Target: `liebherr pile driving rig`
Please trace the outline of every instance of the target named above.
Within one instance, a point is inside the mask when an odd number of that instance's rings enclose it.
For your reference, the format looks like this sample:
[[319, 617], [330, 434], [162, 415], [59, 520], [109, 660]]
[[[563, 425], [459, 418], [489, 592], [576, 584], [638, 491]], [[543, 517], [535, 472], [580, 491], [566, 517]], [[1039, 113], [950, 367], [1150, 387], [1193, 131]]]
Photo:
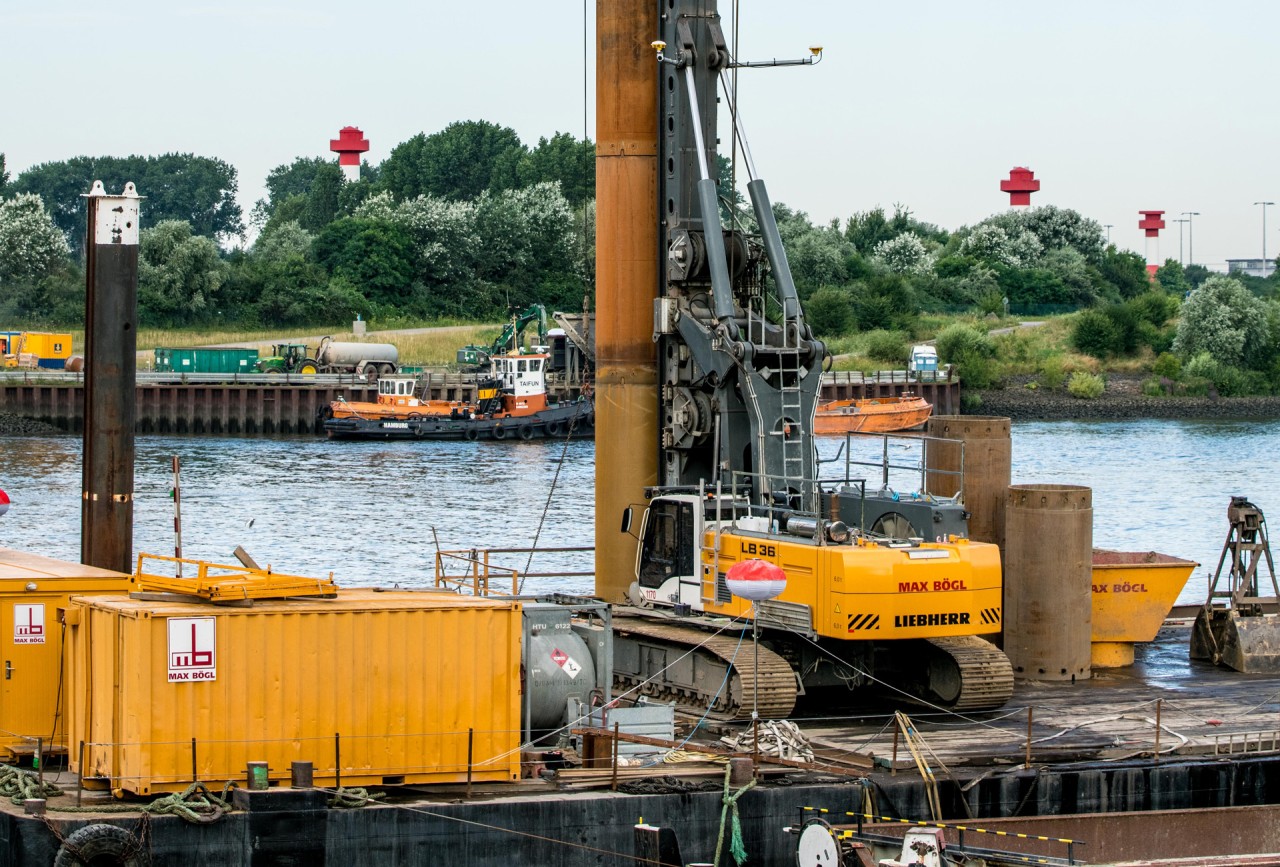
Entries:
[[[799, 692], [818, 686], [884, 684], [936, 704], [963, 710], [998, 708], [1013, 692], [1008, 657], [980, 636], [1000, 632], [1002, 586], [998, 548], [945, 534], [933, 541], [876, 537], [850, 531], [849, 524], [866, 528], [864, 499], [847, 480], [829, 484], [819, 480], [813, 429], [821, 371], [828, 352], [806, 324], [764, 183], [756, 174], [728, 78], [733, 67], [812, 64], [822, 55], [816, 46], [804, 60], [741, 63], [730, 55], [714, 0], [659, 0], [656, 51], [657, 288], [631, 278], [652, 304], [657, 377], [647, 392], [638, 339], [624, 346], [625, 315], [640, 308], [628, 291], [627, 260], [601, 250], [598, 309], [600, 370], [597, 516], [611, 524], [609, 506], [647, 499], [632, 580], [623, 583], [627, 603], [615, 617], [615, 683], [620, 689], [643, 684], [644, 691], [717, 718], [746, 718], [755, 702], [764, 718], [789, 715]], [[625, 182], [625, 157], [645, 150], [623, 117], [626, 107], [600, 102], [600, 243], [626, 235], [618, 224], [635, 219], [637, 184]], [[724, 227], [717, 178], [717, 108], [723, 94], [743, 150], [755, 226], [738, 214]], [[788, 587], [778, 598], [752, 606], [728, 592], [724, 575], [734, 563], [756, 557], [785, 569]], [[620, 540], [615, 531], [597, 527], [598, 594], [619, 602]], [[754, 618], [762, 629], [757, 673], [735, 630], [711, 636], [732, 618]], [[638, 428], [656, 436], [656, 476], [633, 450]], [[601, 75], [616, 74], [624, 83], [612, 89], [626, 99], [641, 74], [605, 64]], [[640, 226], [622, 247], [640, 250], [653, 231]], [[638, 404], [636, 393], [656, 396], [656, 415]], [[621, 533], [629, 533], [632, 508], [625, 508]]]

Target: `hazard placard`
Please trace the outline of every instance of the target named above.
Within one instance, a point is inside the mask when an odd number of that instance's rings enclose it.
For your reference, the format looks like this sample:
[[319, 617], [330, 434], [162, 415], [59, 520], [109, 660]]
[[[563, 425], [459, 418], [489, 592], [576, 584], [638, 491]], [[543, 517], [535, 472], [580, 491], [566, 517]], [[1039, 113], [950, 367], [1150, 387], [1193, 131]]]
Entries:
[[551, 656], [552, 661], [558, 666], [563, 667], [566, 661], [569, 658], [567, 654], [558, 648], [552, 651]]

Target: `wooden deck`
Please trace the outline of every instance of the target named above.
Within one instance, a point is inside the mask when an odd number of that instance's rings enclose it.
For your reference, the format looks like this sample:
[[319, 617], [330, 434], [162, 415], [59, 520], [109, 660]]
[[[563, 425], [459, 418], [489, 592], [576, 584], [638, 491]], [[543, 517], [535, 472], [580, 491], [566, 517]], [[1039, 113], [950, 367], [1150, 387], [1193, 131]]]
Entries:
[[[927, 747], [948, 768], [1023, 764], [1027, 759], [1028, 711], [1031, 717], [1031, 764], [1112, 760], [1153, 755], [1157, 747], [1157, 715], [1159, 719], [1159, 749], [1162, 759], [1230, 753], [1272, 752], [1280, 748], [1280, 675], [1243, 674], [1188, 659], [1189, 623], [1166, 624], [1156, 642], [1138, 648], [1134, 667], [1095, 671], [1088, 682], [1073, 684], [1018, 681], [1012, 700], [998, 713], [962, 716], [920, 708], [907, 713]], [[874, 755], [877, 765], [888, 767], [894, 752], [894, 728], [891, 715], [885, 714], [846, 724], [829, 719], [800, 720], [804, 733], [822, 746]], [[896, 768], [915, 767], [904, 743], [900, 740]]]

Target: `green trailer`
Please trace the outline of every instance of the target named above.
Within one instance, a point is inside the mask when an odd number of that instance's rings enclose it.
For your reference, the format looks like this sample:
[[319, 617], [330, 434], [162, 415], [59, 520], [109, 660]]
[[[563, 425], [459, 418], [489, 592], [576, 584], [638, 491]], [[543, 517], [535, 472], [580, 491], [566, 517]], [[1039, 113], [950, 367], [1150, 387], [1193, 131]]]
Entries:
[[256, 373], [259, 354], [257, 349], [218, 347], [195, 347], [191, 348], [158, 348], [154, 349], [155, 363], [154, 370], [159, 372], [223, 374]]

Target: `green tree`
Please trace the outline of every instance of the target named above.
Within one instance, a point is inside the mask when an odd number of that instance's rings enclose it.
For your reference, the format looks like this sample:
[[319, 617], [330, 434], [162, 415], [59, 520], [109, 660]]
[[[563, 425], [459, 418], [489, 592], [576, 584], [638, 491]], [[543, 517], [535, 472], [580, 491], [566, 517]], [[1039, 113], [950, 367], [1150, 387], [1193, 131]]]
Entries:
[[845, 232], [846, 239], [853, 244], [857, 252], [864, 257], [871, 257], [877, 245], [910, 231], [930, 244], [941, 245], [948, 241], [948, 233], [934, 225], [920, 222], [912, 216], [910, 209], [901, 204], [895, 204], [893, 216], [887, 218], [883, 209], [878, 207], [866, 212], [856, 213], [846, 221]]
[[133, 181], [140, 195], [147, 196], [142, 208], [143, 224], [154, 226], [169, 219], [187, 222], [195, 234], [220, 241], [227, 241], [241, 236], [244, 228], [240, 206], [236, 203], [237, 175], [233, 166], [219, 159], [191, 154], [168, 153], [159, 156], [99, 157], [79, 156], [68, 160], [44, 163], [22, 172], [13, 182], [15, 191], [38, 193], [48, 205], [54, 222], [67, 238], [76, 252], [82, 250], [86, 218], [82, 194], [88, 192], [94, 180], [102, 180], [108, 192], [118, 193], [126, 182]]
[[788, 216], [785, 221], [790, 239], [785, 241], [788, 261], [793, 279], [802, 295], [806, 295], [824, 285], [838, 285], [846, 283], [849, 279], [848, 264], [850, 257], [856, 256], [851, 244], [847, 241], [837, 227], [830, 226], [818, 228], [811, 226], [803, 213], [795, 214], [784, 206], [774, 206], [775, 214], [781, 207]]
[[334, 221], [317, 234], [313, 243], [313, 255], [332, 277], [344, 280], [376, 307], [414, 312], [413, 263], [412, 241], [403, 227], [389, 221], [350, 217]]
[[443, 130], [428, 136], [421, 133], [395, 147], [381, 166], [381, 186], [400, 200], [409, 199], [425, 194], [448, 199], [473, 199], [486, 191], [496, 192], [517, 187], [519, 166], [528, 152], [514, 130], [485, 121], [459, 121], [451, 124]]
[[306, 198], [306, 205], [300, 223], [305, 230], [315, 233], [320, 231], [337, 217], [339, 212], [339, 195], [344, 182], [342, 171], [336, 163], [326, 162], [318, 167]]
[[142, 231], [140, 238], [138, 286], [138, 310], [140, 322], [150, 325], [177, 325], [206, 320], [217, 307], [219, 292], [227, 275], [225, 264], [220, 260], [217, 245], [207, 237], [193, 235], [191, 225], [181, 220], [165, 220], [153, 227]]
[[66, 264], [69, 249], [66, 239], [53, 223], [39, 194], [20, 194], [13, 199], [0, 201], [0, 286], [10, 287], [16, 284], [29, 285], [39, 282]]
[[917, 307], [913, 284], [905, 275], [892, 273], [874, 274], [853, 284], [853, 309], [858, 331], [880, 330], [893, 331], [912, 331]]
[[1198, 288], [1214, 274], [1206, 267], [1201, 265], [1191, 264], [1184, 269], [1184, 276], [1193, 289]]
[[523, 156], [518, 166], [518, 176], [521, 187], [528, 187], [547, 182], [558, 182], [563, 195], [575, 209], [595, 197], [595, 146], [590, 140], [579, 140], [568, 133], [558, 132], [550, 138], [540, 138], [537, 146]]
[[847, 333], [853, 325], [852, 303], [853, 299], [849, 290], [843, 287], [825, 286], [815, 291], [808, 299], [805, 305], [806, 320], [819, 337], [835, 337]]
[[1164, 265], [1159, 268], [1156, 273], [1156, 281], [1166, 291], [1180, 296], [1191, 290], [1191, 285], [1186, 278], [1184, 270], [1180, 263], [1170, 258], [1165, 261]]
[[1114, 245], [1110, 245], [1104, 252], [1097, 266], [1098, 275], [1097, 282], [1101, 284], [1104, 293], [1114, 300], [1134, 298], [1148, 291], [1151, 284], [1143, 257], [1133, 253], [1118, 251]]
[[1218, 363], [1234, 366], [1255, 366], [1261, 368], [1269, 361], [1270, 336], [1266, 305], [1252, 294], [1238, 281], [1222, 275], [1213, 275], [1194, 291], [1183, 304], [1173, 346], [1174, 351], [1185, 360], [1206, 352]]

